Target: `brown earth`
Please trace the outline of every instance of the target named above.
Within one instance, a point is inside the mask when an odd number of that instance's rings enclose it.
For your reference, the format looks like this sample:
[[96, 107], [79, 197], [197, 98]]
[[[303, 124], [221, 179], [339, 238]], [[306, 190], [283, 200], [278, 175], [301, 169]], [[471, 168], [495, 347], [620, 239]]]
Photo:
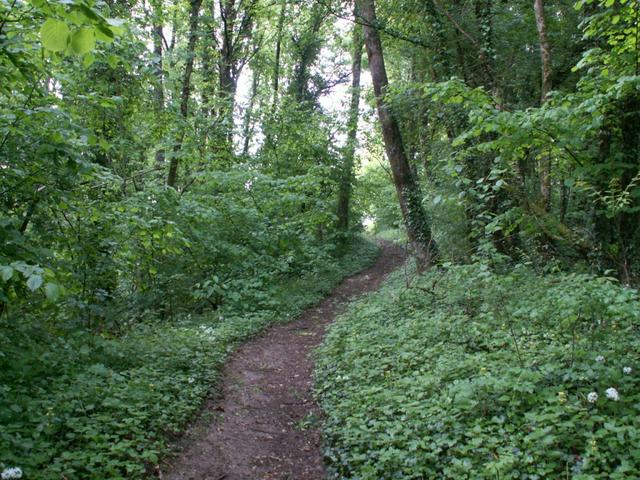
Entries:
[[231, 357], [224, 370], [221, 385], [221, 396], [207, 402], [198, 421], [194, 424], [181, 442], [179, 455], [158, 474], [162, 480], [320, 480], [325, 478], [319, 424], [321, 412], [312, 395], [314, 366], [311, 352], [323, 341], [327, 327], [343, 309], [347, 301], [361, 294], [377, 289], [384, 278], [404, 261], [403, 249], [385, 242], [378, 260], [372, 267], [345, 280], [320, 304], [304, 312], [297, 320], [270, 328], [257, 338], [245, 344]]

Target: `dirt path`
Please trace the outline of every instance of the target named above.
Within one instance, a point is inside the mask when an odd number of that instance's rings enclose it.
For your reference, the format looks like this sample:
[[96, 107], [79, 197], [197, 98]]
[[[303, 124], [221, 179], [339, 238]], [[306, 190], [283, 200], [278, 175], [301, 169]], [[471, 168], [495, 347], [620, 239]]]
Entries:
[[344, 281], [319, 305], [306, 311], [296, 320], [288, 324], [272, 327], [261, 336], [241, 347], [231, 358], [224, 370], [222, 382], [222, 399], [208, 402], [201, 418], [192, 428], [183, 441], [184, 449], [171, 465], [165, 466], [161, 479], [166, 480], [318, 480], [325, 478], [317, 419], [321, 413], [312, 396], [313, 378], [312, 350], [321, 343], [327, 326], [343, 308], [346, 301], [359, 294], [375, 290], [387, 274], [404, 261], [402, 249], [390, 244], [384, 244], [382, 253], [373, 267]]

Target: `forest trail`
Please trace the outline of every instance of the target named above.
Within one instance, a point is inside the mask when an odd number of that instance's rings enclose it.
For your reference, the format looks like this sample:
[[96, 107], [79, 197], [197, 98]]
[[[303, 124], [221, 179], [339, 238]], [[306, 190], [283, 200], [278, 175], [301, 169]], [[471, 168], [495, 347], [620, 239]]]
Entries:
[[208, 402], [200, 418], [190, 430], [183, 441], [183, 449], [160, 476], [164, 480], [318, 480], [325, 478], [322, 456], [319, 425], [320, 411], [313, 398], [313, 366], [312, 351], [322, 342], [327, 327], [342, 310], [347, 301], [358, 295], [375, 290], [389, 273], [402, 264], [405, 258], [404, 251], [398, 246], [384, 242], [380, 256], [372, 267], [343, 281], [333, 292], [318, 305], [305, 311], [297, 320], [270, 328], [264, 334], [240, 347], [225, 366], [221, 383], [222, 397]]

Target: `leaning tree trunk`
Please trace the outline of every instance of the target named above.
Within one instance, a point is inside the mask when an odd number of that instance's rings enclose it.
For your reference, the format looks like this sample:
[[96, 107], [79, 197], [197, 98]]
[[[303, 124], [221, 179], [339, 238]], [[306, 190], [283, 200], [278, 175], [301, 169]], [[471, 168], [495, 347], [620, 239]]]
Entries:
[[361, 26], [354, 23], [353, 38], [352, 81], [352, 87], [349, 117], [347, 128], [347, 145], [344, 153], [343, 166], [340, 176], [337, 210], [338, 223], [337, 225], [339, 229], [344, 231], [348, 230], [349, 224], [349, 212], [352, 186], [355, 155], [357, 144], [357, 136], [359, 113], [359, 106], [361, 93], [360, 85], [362, 62], [362, 53], [364, 42], [363, 34]]
[[[548, 94], [551, 90], [552, 86], [551, 81], [551, 60], [550, 47], [547, 35], [545, 18], [544, 13], [544, 0], [534, 0], [534, 8], [540, 48], [542, 77], [541, 92], [541, 103], [544, 104]], [[546, 212], [549, 210], [551, 202], [551, 159], [550, 155], [545, 155], [540, 161], [540, 190], [542, 205]]]
[[[183, 75], [181, 92], [180, 113], [182, 118], [182, 122], [186, 123], [188, 115], [188, 107], [191, 89], [191, 75], [193, 70], [194, 62], [196, 41], [197, 41], [198, 18], [202, 0], [191, 0], [190, 6], [189, 27], [189, 35], [187, 49], [187, 58]], [[174, 146], [167, 181], [167, 185], [174, 189], [177, 181], [178, 157], [184, 138], [186, 126], [182, 125], [176, 142]]]
[[382, 46], [378, 31], [374, 0], [357, 0], [358, 7], [365, 35], [365, 40], [379, 118], [382, 130], [386, 153], [389, 160], [401, 210], [407, 230], [409, 240], [416, 252], [421, 267], [429, 267], [436, 247], [431, 236], [429, 219], [422, 205], [419, 186], [411, 169], [407, 158], [399, 127], [398, 122], [385, 98], [385, 91], [389, 85], [384, 60]]

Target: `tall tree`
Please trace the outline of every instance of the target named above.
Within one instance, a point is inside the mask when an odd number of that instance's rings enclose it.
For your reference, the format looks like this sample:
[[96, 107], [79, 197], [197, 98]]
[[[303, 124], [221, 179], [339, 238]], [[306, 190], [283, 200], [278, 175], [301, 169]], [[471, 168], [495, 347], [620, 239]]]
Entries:
[[252, 84], [248, 104], [244, 114], [243, 125], [243, 142], [242, 155], [246, 156], [248, 154], [253, 132], [252, 123], [254, 118], [252, 118], [257, 96], [258, 96], [258, 91], [260, 80], [260, 72], [255, 69], [252, 73]]
[[414, 248], [420, 263], [423, 267], [428, 267], [431, 263], [435, 247], [431, 234], [428, 216], [422, 205], [420, 189], [409, 163], [404, 146], [398, 122], [385, 98], [388, 82], [375, 8], [375, 0], [357, 0], [358, 9], [364, 32], [366, 46], [379, 119], [383, 135], [386, 153], [390, 163], [394, 182], [400, 206], [406, 227], [409, 240]]
[[[158, 117], [157, 125], [158, 135], [159, 139], [164, 132], [164, 123], [160, 119], [164, 112], [165, 99], [164, 88], [163, 53], [163, 5], [162, 0], [154, 0], [151, 4], [153, 10], [152, 15], [153, 17], [152, 28], [154, 63], [154, 72], [156, 79], [154, 86], [154, 94], [155, 100], [154, 104], [156, 113]], [[163, 166], [165, 159], [165, 153], [164, 148], [157, 148], [155, 155], [155, 161], [158, 166]]]
[[[359, 108], [361, 92], [360, 84], [361, 80], [362, 58], [362, 52], [364, 44], [364, 39], [361, 25], [355, 23], [353, 29], [352, 77], [352, 86], [350, 106], [347, 127], [347, 142], [344, 154], [339, 186], [337, 211], [338, 221], [338, 228], [344, 231], [348, 229], [349, 225], [349, 214], [351, 194], [354, 172], [355, 154], [357, 146], [357, 138], [359, 114]], [[358, 16], [356, 9], [356, 17]]]
[[325, 19], [326, 11], [326, 7], [322, 4], [318, 2], [313, 5], [307, 25], [303, 28], [301, 32], [292, 38], [292, 47], [295, 52], [297, 59], [289, 87], [289, 91], [299, 104], [312, 104], [317, 100], [316, 95], [310, 90], [311, 68], [318, 58], [323, 43], [319, 33]]
[[273, 75], [273, 97], [272, 108], [274, 111], [277, 105], [280, 83], [281, 53], [282, 55], [282, 42], [286, 12], [286, 8], [287, 4], [285, 0], [283, 0], [278, 20], [276, 38], [275, 57]]
[[[542, 78], [541, 85], [541, 103], [545, 102], [548, 94], [552, 89], [551, 77], [552, 71], [550, 46], [547, 34], [544, 10], [544, 0], [534, 0], [534, 8], [540, 48]], [[548, 211], [551, 201], [551, 157], [545, 154], [540, 160], [540, 191], [543, 208]]]
[[239, 76], [252, 54], [249, 43], [254, 23], [254, 10], [256, 6], [256, 0], [247, 1], [225, 0], [220, 0], [219, 4], [221, 28], [220, 28], [217, 41], [219, 45], [218, 80], [218, 101], [217, 116], [218, 132], [217, 141], [221, 144], [215, 146], [229, 156], [232, 156], [233, 120], [233, 115]]
[[193, 71], [195, 56], [195, 49], [198, 35], [198, 31], [199, 14], [202, 0], [190, 0], [189, 25], [189, 29], [187, 51], [187, 56], [183, 73], [182, 80], [180, 100], [180, 112], [183, 124], [179, 128], [179, 132], [177, 140], [174, 147], [167, 179], [167, 185], [173, 188], [177, 187], [176, 186], [180, 151], [184, 140], [186, 125], [188, 118], [188, 108], [191, 89], [191, 76]]
[[552, 86], [551, 79], [552, 72], [551, 59], [551, 50], [548, 38], [544, 10], [544, 0], [534, 0], [534, 7], [540, 50], [542, 76], [541, 89], [541, 102], [544, 103], [548, 94], [551, 90]]

